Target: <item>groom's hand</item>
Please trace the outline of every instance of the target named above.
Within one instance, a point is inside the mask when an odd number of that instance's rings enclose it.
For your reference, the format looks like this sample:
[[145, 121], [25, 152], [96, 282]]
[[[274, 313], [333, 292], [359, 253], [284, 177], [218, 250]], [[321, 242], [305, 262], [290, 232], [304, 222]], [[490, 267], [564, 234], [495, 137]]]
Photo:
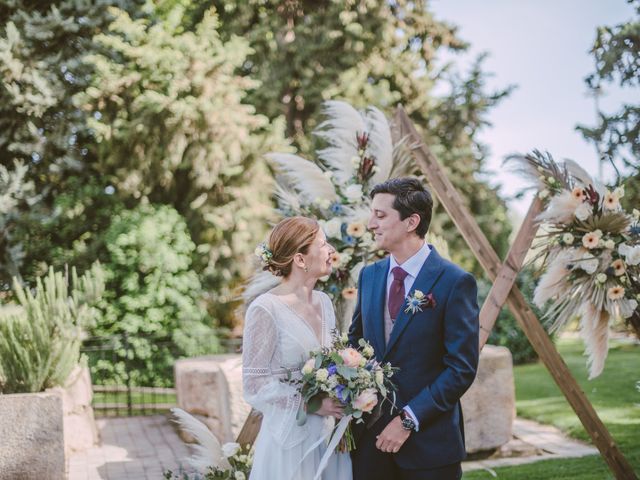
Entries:
[[407, 439], [410, 435], [412, 431], [406, 430], [402, 427], [401, 417], [397, 416], [393, 418], [393, 419], [377, 437], [376, 447], [383, 452], [390, 453], [397, 453]]

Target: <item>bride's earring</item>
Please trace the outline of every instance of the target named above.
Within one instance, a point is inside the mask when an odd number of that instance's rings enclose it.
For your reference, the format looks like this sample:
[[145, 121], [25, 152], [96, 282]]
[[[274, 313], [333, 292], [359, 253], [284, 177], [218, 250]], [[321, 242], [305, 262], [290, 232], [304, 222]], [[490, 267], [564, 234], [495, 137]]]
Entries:
[[308, 272], [308, 267], [305, 266], [304, 268], [304, 272]]

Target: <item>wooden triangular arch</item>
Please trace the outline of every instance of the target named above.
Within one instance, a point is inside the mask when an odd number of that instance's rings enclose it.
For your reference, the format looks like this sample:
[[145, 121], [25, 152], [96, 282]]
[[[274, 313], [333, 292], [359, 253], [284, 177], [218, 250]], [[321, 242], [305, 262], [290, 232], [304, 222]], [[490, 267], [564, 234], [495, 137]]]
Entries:
[[[638, 480], [631, 466], [620, 450], [579, 385], [515, 283], [518, 274], [538, 228], [536, 218], [541, 211], [542, 204], [536, 195], [504, 263], [502, 263], [475, 220], [464, 205], [463, 199], [448, 178], [445, 171], [429, 148], [423, 143], [414, 125], [402, 107], [398, 106], [394, 119], [394, 142], [407, 136], [417, 164], [429, 183], [433, 192], [439, 199], [493, 284], [480, 313], [480, 348], [484, 347], [502, 307], [506, 303], [545, 366], [575, 412], [616, 478], [620, 480]], [[260, 428], [261, 418], [259, 412], [252, 410], [236, 440], [242, 445], [252, 444]]]
[[502, 306], [506, 303], [545, 366], [575, 412], [616, 478], [622, 480], [638, 480], [632, 468], [615, 443], [609, 432], [573, 376], [551, 340], [515, 283], [516, 278], [537, 231], [536, 219], [543, 206], [536, 195], [504, 263], [499, 258], [473, 217], [465, 207], [462, 198], [448, 178], [445, 171], [430, 150], [422, 141], [415, 127], [402, 107], [398, 106], [394, 120], [397, 135], [402, 138], [408, 135], [417, 164], [437, 196], [490, 279], [494, 283], [480, 313], [480, 347], [484, 347]]

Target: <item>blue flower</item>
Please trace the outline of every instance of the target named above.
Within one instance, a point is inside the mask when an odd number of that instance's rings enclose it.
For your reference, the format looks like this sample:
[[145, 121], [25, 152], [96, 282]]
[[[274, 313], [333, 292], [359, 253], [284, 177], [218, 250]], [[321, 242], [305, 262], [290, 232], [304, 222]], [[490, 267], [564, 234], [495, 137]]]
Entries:
[[348, 235], [344, 235], [346, 236], [343, 236], [343, 242], [348, 245], [351, 246], [355, 245], [356, 241], [356, 239], [352, 236]]
[[328, 288], [329, 292], [335, 294], [339, 293], [340, 290], [338, 286], [334, 284], [331, 284]]
[[634, 235], [640, 235], [640, 225], [635, 225], [630, 227], [630, 233]]
[[335, 364], [330, 364], [327, 369], [329, 374], [329, 376], [334, 375], [336, 374], [337, 370], [337, 368]]
[[343, 403], [347, 403], [349, 399], [349, 392], [347, 392], [343, 397], [343, 391], [344, 391], [346, 387], [342, 384], [338, 384], [335, 388], [336, 395], [339, 400]]
[[338, 202], [335, 202], [330, 205], [329, 210], [334, 214], [339, 215], [343, 213], [343, 208], [342, 204]]

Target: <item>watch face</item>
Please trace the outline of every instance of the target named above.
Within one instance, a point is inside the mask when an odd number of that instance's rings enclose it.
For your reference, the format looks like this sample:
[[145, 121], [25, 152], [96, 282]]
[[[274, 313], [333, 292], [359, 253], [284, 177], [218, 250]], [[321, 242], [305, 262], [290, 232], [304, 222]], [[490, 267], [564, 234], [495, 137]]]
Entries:
[[412, 430], [415, 428], [415, 424], [412, 419], [407, 416], [403, 416], [402, 421], [402, 427], [407, 430]]

